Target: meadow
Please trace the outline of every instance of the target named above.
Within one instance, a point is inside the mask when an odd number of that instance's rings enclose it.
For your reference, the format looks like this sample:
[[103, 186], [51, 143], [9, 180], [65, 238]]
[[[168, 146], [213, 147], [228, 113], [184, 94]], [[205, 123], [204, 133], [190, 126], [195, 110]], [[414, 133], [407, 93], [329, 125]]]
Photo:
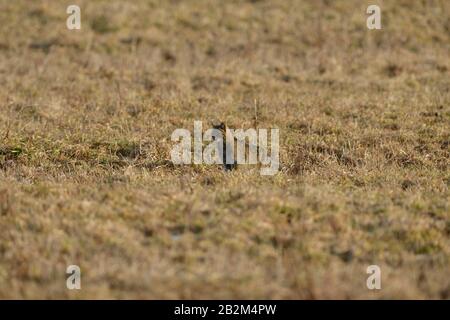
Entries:
[[[105, 0], [50, 1], [0, 0], [0, 299], [60, 298], [65, 299], [143, 298], [152, 299], [450, 299], [450, 2], [446, 0], [336, 1], [255, 0], [251, 1]], [[170, 158], [171, 134], [176, 128], [193, 128], [194, 121], [209, 123], [219, 120], [234, 128], [278, 128], [280, 133], [280, 171], [274, 176], [260, 176], [258, 167], [244, 165], [227, 172], [214, 165], [173, 165]], [[81, 7], [81, 30], [66, 29], [66, 7], [75, 3]], [[381, 6], [382, 30], [368, 30], [366, 9], [371, 3]], [[77, 265], [81, 268], [81, 290], [66, 289], [66, 266]], [[382, 290], [368, 290], [366, 268], [378, 264], [382, 275]]]

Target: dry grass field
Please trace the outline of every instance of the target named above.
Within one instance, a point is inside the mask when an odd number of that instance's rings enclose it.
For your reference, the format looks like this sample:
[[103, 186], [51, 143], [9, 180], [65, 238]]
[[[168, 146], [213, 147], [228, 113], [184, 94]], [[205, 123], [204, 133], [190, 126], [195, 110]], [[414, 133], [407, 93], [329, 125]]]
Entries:
[[[50, 1], [0, 0], [0, 298], [75, 298], [153, 298], [384, 299], [450, 299], [450, 4], [449, 0], [346, 1], [300, 1], [288, 0], [230, 1], [96, 0]], [[257, 167], [243, 166], [227, 173], [217, 166], [199, 165], [173, 166], [170, 160], [171, 134], [176, 128], [193, 129], [194, 119], [209, 123], [219, 118], [233, 128], [280, 128], [280, 172], [275, 176], [261, 176]], [[72, 3], [81, 6], [82, 30], [66, 29], [66, 7]], [[382, 289], [371, 291], [366, 288], [366, 267], [379, 264], [382, 274]], [[367, 5], [378, 4], [382, 11], [382, 30], [366, 29]], [[66, 289], [66, 266], [80, 265], [82, 290]]]

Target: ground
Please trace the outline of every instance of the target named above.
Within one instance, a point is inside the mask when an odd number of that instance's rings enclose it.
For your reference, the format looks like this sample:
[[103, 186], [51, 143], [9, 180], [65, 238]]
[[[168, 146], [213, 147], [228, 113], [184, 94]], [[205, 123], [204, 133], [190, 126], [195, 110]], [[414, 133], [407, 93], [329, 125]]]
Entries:
[[[161, 1], [155, 0], [115, 1], [11, 1], [1, 0], [0, 13], [0, 298], [146, 298], [210, 298], [321, 299], [450, 298], [450, 44], [450, 1], [293, 1]], [[217, 166], [199, 165], [174, 166], [170, 160], [171, 134], [177, 127], [192, 130], [195, 119], [208, 124], [218, 119], [233, 128], [278, 128], [280, 132], [280, 172], [274, 176], [260, 176], [258, 168], [244, 165], [229, 173]], [[77, 3], [81, 8], [82, 30], [66, 29], [66, 6]], [[366, 8], [373, 3], [381, 7], [382, 30], [368, 30]], [[73, 264], [81, 267], [81, 290], [66, 289], [66, 267]], [[382, 290], [368, 290], [366, 268], [372, 264], [381, 267]]]

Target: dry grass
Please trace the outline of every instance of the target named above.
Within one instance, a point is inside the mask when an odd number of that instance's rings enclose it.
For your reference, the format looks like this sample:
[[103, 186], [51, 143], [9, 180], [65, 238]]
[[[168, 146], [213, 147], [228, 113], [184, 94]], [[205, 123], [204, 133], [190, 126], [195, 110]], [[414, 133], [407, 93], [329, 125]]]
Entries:
[[[1, 1], [0, 10], [0, 298], [450, 298], [449, 262], [450, 258], [450, 92], [450, 1], [155, 1], [76, 1], [82, 8], [82, 31], [68, 31], [65, 26], [67, 1]], [[192, 128], [194, 120], [222, 119], [233, 127], [253, 127], [255, 99], [258, 104], [258, 128], [280, 128], [281, 172], [273, 177], [262, 177], [255, 168], [241, 168], [228, 174], [213, 166], [172, 166], [169, 161], [170, 135], [175, 128]], [[82, 291], [70, 291], [65, 288], [65, 270], [68, 264], [78, 264], [82, 271]], [[377, 2], [382, 8], [383, 31], [367, 30], [365, 8]], [[373, 264], [382, 267], [382, 290], [373, 292], [366, 289], [366, 266]]]

